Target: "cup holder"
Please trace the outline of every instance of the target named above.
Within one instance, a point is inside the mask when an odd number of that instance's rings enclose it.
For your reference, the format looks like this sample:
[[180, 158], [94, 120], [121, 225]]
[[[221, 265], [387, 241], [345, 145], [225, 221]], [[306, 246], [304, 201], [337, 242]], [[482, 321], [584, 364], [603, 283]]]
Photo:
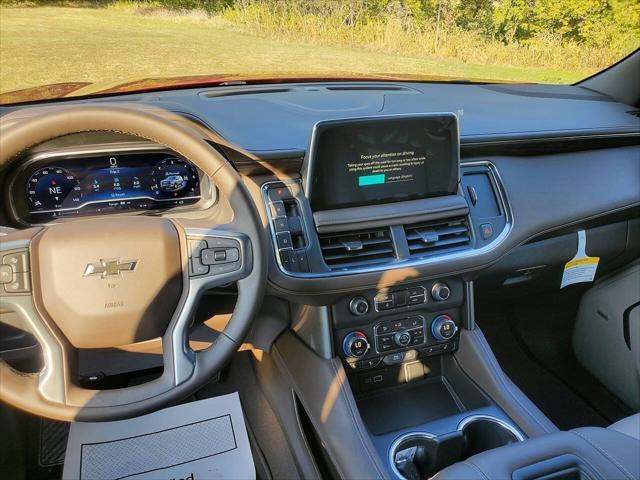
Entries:
[[404, 435], [395, 441], [391, 447], [389, 459], [393, 470], [401, 478], [408, 480], [420, 480], [429, 478], [439, 471], [454, 463], [465, 459], [482, 452], [523, 440], [522, 436], [514, 427], [494, 417], [482, 416], [472, 416], [465, 419], [459, 424], [456, 431], [445, 435], [436, 436], [421, 432], [415, 432]]

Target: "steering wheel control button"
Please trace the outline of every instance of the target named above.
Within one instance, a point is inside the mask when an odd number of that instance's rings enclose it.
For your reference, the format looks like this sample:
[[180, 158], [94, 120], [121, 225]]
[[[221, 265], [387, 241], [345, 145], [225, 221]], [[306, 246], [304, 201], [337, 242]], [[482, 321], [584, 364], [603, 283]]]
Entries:
[[451, 339], [456, 333], [458, 329], [457, 325], [449, 315], [443, 314], [436, 317], [433, 321], [431, 328], [432, 334], [435, 339], [439, 341], [446, 341]]
[[15, 273], [11, 282], [4, 285], [5, 292], [9, 294], [14, 294], [29, 293], [31, 289], [29, 274], [28, 272], [18, 272], [20, 273]]
[[208, 248], [208, 246], [205, 240], [189, 240], [189, 245], [192, 257], [200, 257], [201, 255], [201, 251], [204, 249]]
[[29, 261], [28, 252], [25, 250], [6, 254], [2, 258], [2, 264], [10, 266], [14, 272], [29, 272]]
[[[192, 253], [189, 264], [189, 273], [191, 277], [197, 277], [207, 275], [218, 275], [232, 272], [241, 269], [240, 250], [240, 243], [235, 239], [213, 236], [207, 236], [200, 239], [189, 239], [189, 243]], [[198, 252], [198, 256], [192, 255]]]
[[14, 272], [12, 268], [8, 265], [0, 265], [0, 284], [7, 284], [12, 282], [14, 277]]
[[354, 358], [361, 358], [369, 351], [370, 345], [366, 335], [362, 332], [358, 331], [354, 331], [349, 333], [344, 337], [342, 347], [343, 345], [343, 352], [347, 357]]
[[209, 267], [201, 262], [201, 258], [194, 257], [190, 259], [190, 270], [189, 272], [190, 276], [198, 276], [207, 275], [209, 272]]
[[235, 271], [240, 268], [240, 262], [234, 262], [232, 263], [216, 264], [210, 266], [210, 275], [218, 275]]
[[369, 310], [369, 304], [367, 298], [360, 296], [352, 298], [349, 304], [349, 309], [352, 314], [356, 316], [361, 316], [367, 314]]
[[202, 250], [202, 254], [201, 258], [202, 264], [207, 265], [213, 265], [237, 262], [239, 259], [239, 250], [236, 248], [228, 248], [224, 249], [208, 249]]
[[440, 282], [436, 282], [433, 286], [431, 292], [431, 297], [436, 301], [444, 301], [448, 300], [451, 294], [451, 291], [447, 284]]

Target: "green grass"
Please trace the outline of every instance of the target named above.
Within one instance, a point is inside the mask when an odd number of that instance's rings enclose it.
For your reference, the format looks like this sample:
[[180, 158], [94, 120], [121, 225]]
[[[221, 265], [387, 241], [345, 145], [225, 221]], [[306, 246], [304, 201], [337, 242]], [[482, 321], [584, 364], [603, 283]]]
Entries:
[[241, 75], [272, 74], [406, 74], [451, 76], [467, 78], [558, 83], [575, 81], [584, 76], [585, 72], [492, 65], [466, 64], [460, 61], [430, 57], [411, 57], [365, 49], [326, 45], [314, 45], [281, 40], [246, 33], [233, 28], [223, 17], [211, 18], [197, 14], [174, 14], [144, 15], [132, 8], [112, 8], [102, 9], [49, 7], [29, 8], [5, 8], [0, 9], [0, 93], [57, 82], [97, 82], [118, 83], [139, 78], [210, 74], [237, 74]]

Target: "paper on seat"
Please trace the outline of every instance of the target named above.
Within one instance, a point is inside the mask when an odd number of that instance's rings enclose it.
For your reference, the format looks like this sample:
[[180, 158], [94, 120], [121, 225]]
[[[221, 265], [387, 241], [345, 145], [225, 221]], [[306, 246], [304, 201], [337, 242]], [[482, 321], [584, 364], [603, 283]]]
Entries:
[[175, 480], [236, 479], [255, 479], [255, 470], [238, 393], [234, 393], [169, 408], [144, 416], [122, 421], [98, 423], [72, 423], [69, 435], [63, 475], [64, 479], [98, 480], [109, 479], [158, 479]]

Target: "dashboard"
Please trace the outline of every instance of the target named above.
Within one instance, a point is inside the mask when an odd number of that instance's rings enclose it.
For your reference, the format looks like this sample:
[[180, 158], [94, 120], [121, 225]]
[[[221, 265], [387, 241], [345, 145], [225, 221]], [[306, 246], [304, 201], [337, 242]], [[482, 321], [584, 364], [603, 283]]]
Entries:
[[108, 146], [84, 151], [63, 149], [34, 154], [27, 159], [11, 178], [9, 190], [9, 203], [17, 220], [27, 224], [39, 224], [67, 217], [72, 217], [181, 208], [197, 204], [210, 195], [206, 188], [208, 181], [202, 186], [201, 173], [192, 163], [176, 154], [159, 146], [121, 147]]
[[[286, 83], [275, 89], [267, 85], [185, 89], [125, 97], [134, 108], [161, 110], [168, 118], [195, 132], [224, 155], [246, 181], [270, 238], [269, 281], [278, 294], [318, 304], [335, 300], [348, 290], [397, 284], [398, 280], [434, 278], [477, 272], [486, 269], [536, 237], [619, 212], [634, 217], [640, 204], [640, 119], [624, 104], [580, 86], [542, 85], [473, 85], [371, 82]], [[5, 206], [0, 213], [2, 224], [22, 227], [88, 216], [153, 214], [192, 217], [226, 205], [216, 201], [216, 188], [210, 177], [176, 153], [147, 141], [118, 138], [98, 140], [89, 132], [85, 137], [64, 143], [39, 145], [0, 173]], [[57, 105], [0, 108], [0, 117], [10, 113], [25, 116]], [[416, 124], [397, 125], [395, 130], [384, 123], [391, 118], [418, 119]], [[98, 100], [107, 103], [122, 96]]]

